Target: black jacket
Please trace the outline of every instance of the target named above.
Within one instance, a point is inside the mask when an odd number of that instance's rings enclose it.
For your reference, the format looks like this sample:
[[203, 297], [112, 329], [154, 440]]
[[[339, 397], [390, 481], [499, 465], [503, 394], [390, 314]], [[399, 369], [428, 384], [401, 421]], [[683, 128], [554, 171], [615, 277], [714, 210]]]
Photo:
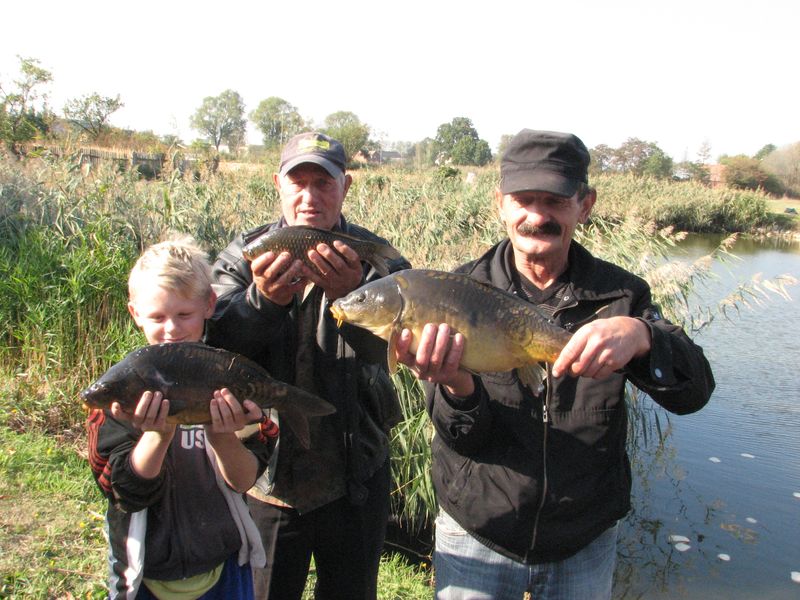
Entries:
[[[627, 419], [624, 392], [627, 379], [668, 410], [680, 414], [695, 412], [706, 404], [714, 388], [713, 375], [700, 347], [694, 344], [680, 328], [663, 319], [652, 302], [649, 286], [644, 280], [616, 266], [596, 258], [574, 241], [569, 252], [570, 283], [553, 317], [558, 324], [572, 331], [597, 317], [599, 308], [603, 317], [628, 316], [639, 318], [651, 328], [652, 350], [648, 356], [631, 361], [623, 372], [602, 380], [565, 376], [549, 382], [539, 397], [520, 383], [515, 372], [475, 375], [476, 391], [469, 399], [448, 398], [440, 386], [428, 386], [428, 408], [436, 430], [433, 442], [433, 477], [439, 505], [478, 540], [500, 553], [521, 562], [537, 563], [561, 560], [575, 554], [630, 510], [631, 473], [626, 449]], [[512, 293], [520, 294], [519, 276], [512, 266], [511, 245], [506, 239], [477, 260], [457, 269]]]
[[[364, 484], [388, 458], [388, 431], [402, 418], [397, 397], [387, 370], [387, 343], [365, 330], [348, 324], [338, 327], [329, 309], [331, 303], [321, 292], [315, 298], [318, 321], [316, 332], [317, 359], [314, 366], [319, 395], [336, 406], [337, 412], [321, 419], [332, 419], [340, 438], [345, 458], [345, 480], [349, 499], [356, 504], [361, 504], [367, 499]], [[211, 344], [246, 355], [266, 368], [272, 376], [291, 384], [296, 382], [295, 364], [299, 345], [297, 323], [300, 308], [297, 297], [289, 306], [276, 305], [261, 295], [254, 285], [249, 263], [242, 258], [242, 246], [266, 231], [285, 225], [283, 220], [244, 233], [221, 252], [213, 267], [214, 288], [218, 295], [217, 310], [208, 325], [206, 340]], [[386, 240], [341, 218], [334, 230], [367, 240], [388, 244]], [[365, 262], [363, 283], [379, 278], [379, 274]], [[406, 259], [390, 261], [389, 272], [411, 267]], [[278, 461], [286, 460], [281, 451]]]

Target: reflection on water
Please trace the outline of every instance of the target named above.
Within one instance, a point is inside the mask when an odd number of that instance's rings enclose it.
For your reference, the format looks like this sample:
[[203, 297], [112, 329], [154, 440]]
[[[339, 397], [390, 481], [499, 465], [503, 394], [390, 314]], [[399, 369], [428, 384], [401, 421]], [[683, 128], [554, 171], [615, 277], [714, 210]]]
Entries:
[[[708, 406], [694, 415], [672, 416], [644, 397], [641, 402], [648, 417], [635, 425], [633, 510], [621, 528], [614, 598], [800, 599], [800, 584], [793, 580], [800, 568], [800, 343], [800, 323], [797, 318], [800, 289], [788, 289], [792, 301], [774, 297], [761, 308], [743, 310], [732, 322], [720, 318], [696, 337], [712, 363], [718, 385]], [[739, 241], [732, 251], [741, 259], [718, 269], [719, 279], [704, 292], [704, 301], [725, 296], [735, 284], [761, 272], [766, 279], [786, 272], [800, 278], [800, 243]], [[683, 247], [691, 260], [714, 249], [720, 239], [712, 236], [692, 236]]]

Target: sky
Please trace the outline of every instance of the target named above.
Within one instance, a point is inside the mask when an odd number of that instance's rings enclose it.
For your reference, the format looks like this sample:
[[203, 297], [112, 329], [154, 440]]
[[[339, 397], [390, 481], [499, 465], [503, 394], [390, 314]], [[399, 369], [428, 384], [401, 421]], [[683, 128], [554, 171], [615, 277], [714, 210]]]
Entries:
[[[59, 114], [66, 101], [93, 93], [120, 98], [125, 106], [110, 117], [112, 126], [177, 135], [188, 142], [200, 136], [188, 123], [204, 98], [231, 89], [242, 95], [248, 115], [263, 100], [276, 95], [294, 105], [303, 117], [319, 125], [333, 112], [350, 111], [371, 128], [372, 138], [386, 144], [434, 138], [439, 126], [457, 117], [470, 118], [479, 136], [495, 150], [502, 136], [527, 127], [576, 133], [591, 148], [602, 143], [615, 148], [631, 137], [655, 143], [676, 161], [696, 159], [701, 146], [708, 144], [712, 156], [757, 153], [766, 143], [781, 147], [800, 141], [797, 25], [800, 21], [800, 3], [796, 0], [666, 0], [578, 0], [559, 2], [532, 0], [409, 0], [390, 2], [358, 0], [277, 2], [150, 0], [131, 2], [40, 0], [36, 3], [6, 2], [0, 10], [0, 82], [4, 87], [18, 78], [19, 57], [36, 58], [54, 79], [47, 87], [50, 107]], [[260, 133], [250, 125], [249, 143], [260, 143]]]

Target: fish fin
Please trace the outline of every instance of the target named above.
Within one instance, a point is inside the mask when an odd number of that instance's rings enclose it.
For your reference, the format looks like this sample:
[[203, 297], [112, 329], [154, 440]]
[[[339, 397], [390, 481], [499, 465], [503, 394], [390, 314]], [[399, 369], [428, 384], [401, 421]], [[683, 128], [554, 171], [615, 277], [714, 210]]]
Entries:
[[517, 368], [517, 374], [520, 381], [534, 393], [538, 393], [538, 389], [545, 378], [547, 374], [546, 370], [538, 363], [533, 363]]
[[374, 248], [374, 255], [369, 262], [382, 277], [389, 276], [389, 270], [388, 261], [397, 260], [403, 260], [403, 257], [397, 249], [390, 245], [386, 244], [376, 244]]
[[310, 436], [309, 425], [307, 415], [302, 412], [298, 407], [292, 404], [281, 407], [280, 413], [281, 418], [292, 431], [304, 449], [310, 448]]
[[396, 353], [397, 341], [400, 332], [396, 328], [392, 328], [387, 347], [387, 362], [389, 374], [394, 375], [398, 370], [397, 364]]
[[310, 447], [309, 417], [321, 417], [336, 412], [336, 408], [332, 404], [313, 394], [305, 392], [301, 394], [296, 394], [293, 402], [282, 404], [279, 410], [281, 418], [292, 431], [306, 450]]
[[380, 256], [386, 260], [401, 260], [404, 258], [397, 249], [392, 246], [388, 244], [377, 244], [375, 251], [376, 254]]
[[389, 275], [388, 265], [385, 260], [377, 256], [373, 256], [367, 261], [375, 270], [381, 277], [385, 277]]

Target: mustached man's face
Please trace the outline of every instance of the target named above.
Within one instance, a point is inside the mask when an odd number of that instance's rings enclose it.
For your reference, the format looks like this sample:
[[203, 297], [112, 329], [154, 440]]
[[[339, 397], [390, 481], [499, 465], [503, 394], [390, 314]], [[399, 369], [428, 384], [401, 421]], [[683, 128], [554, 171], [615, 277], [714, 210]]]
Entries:
[[504, 195], [497, 190], [496, 202], [500, 217], [505, 225], [507, 234], [514, 248], [516, 254], [520, 254], [535, 262], [546, 261], [566, 261], [570, 243], [577, 225], [585, 222], [588, 218], [594, 203], [595, 197], [593, 193], [588, 194], [579, 202], [577, 193], [570, 198], [540, 191], [525, 191]]

